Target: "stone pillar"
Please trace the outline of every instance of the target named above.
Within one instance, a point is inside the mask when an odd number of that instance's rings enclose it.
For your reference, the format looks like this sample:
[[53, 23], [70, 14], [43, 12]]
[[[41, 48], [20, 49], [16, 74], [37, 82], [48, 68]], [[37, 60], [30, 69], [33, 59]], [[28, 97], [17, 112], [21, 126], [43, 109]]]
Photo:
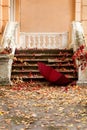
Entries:
[[10, 59], [10, 57], [8, 55], [0, 54], [0, 85], [11, 85], [12, 84], [11, 79], [11, 73], [12, 61], [14, 60]]
[[87, 68], [86, 66], [84, 70], [80, 69], [82, 68], [80, 66], [78, 69], [78, 78], [77, 85], [82, 86], [87, 86]]

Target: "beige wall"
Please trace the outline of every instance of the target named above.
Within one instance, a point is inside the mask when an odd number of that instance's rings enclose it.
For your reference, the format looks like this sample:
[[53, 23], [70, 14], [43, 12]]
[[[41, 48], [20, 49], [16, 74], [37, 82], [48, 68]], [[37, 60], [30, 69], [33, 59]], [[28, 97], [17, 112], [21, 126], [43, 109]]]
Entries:
[[[60, 32], [67, 31], [71, 32], [71, 23], [74, 19], [77, 21], [78, 21], [82, 22], [86, 39], [86, 43], [87, 41], [87, 0], [14, 0], [16, 5], [15, 8], [15, 20], [19, 22], [20, 24], [20, 30], [18, 31], [31, 32]], [[0, 41], [3, 33], [3, 31], [8, 20], [10, 20], [10, 0], [0, 0]]]
[[9, 15], [10, 7], [10, 0], [0, 0], [0, 40], [1, 40], [4, 29], [6, 24], [9, 19]]
[[81, 14], [81, 20], [83, 25], [85, 36], [85, 40], [87, 44], [87, 0], [82, 0], [82, 14], [81, 12], [82, 16]]
[[2, 0], [2, 30], [3, 32], [6, 24], [8, 20], [9, 22], [10, 16], [10, 0]]
[[19, 21], [20, 23], [20, 8], [21, 10], [20, 5], [21, 1], [20, 3], [21, 0], [15, 0], [15, 21]]
[[10, 0], [0, 0], [0, 33], [2, 34], [4, 30], [5, 24], [6, 26], [7, 21], [9, 21], [10, 16], [9, 18], [10, 14]]
[[2, 1], [0, 0], [0, 36], [2, 32]]
[[85, 40], [87, 44], [87, 0], [76, 0], [76, 4], [74, 5], [76, 5], [75, 10], [75, 19], [76, 21], [80, 21], [82, 23], [84, 31], [85, 36]]
[[20, 9], [21, 14], [20, 18], [21, 30], [23, 32], [59, 32], [70, 31], [71, 26], [71, 22], [74, 20], [75, 16], [75, 1], [73, 0], [21, 0], [21, 11]]

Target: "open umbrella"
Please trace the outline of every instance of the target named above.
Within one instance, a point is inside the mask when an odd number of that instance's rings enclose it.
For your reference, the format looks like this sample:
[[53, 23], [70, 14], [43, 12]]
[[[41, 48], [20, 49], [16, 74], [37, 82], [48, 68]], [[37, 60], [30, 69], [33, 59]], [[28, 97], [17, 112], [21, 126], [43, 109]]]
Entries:
[[69, 79], [63, 74], [57, 71], [51, 67], [46, 65], [47, 64], [41, 63], [43, 62], [38, 62], [38, 68], [42, 76], [44, 76], [44, 78], [50, 82], [58, 85], [65, 86], [69, 84], [70, 83], [71, 83], [70, 79]]

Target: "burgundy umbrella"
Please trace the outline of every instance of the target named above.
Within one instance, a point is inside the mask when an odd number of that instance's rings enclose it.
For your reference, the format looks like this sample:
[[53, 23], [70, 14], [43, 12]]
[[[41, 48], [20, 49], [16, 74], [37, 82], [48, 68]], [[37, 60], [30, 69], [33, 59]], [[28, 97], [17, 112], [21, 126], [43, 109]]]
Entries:
[[70, 82], [71, 84], [70, 78], [69, 80], [66, 76], [65, 78], [65, 75], [57, 71], [51, 67], [46, 65], [47, 64], [41, 63], [43, 62], [38, 62], [38, 68], [42, 76], [44, 76], [44, 78], [50, 82], [55, 84], [64, 86], [69, 84]]

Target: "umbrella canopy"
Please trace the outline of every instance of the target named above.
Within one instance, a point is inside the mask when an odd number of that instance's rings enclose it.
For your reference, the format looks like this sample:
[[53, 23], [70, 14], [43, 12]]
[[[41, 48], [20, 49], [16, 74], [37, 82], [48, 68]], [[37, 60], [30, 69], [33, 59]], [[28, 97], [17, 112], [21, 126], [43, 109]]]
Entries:
[[38, 68], [42, 76], [44, 76], [45, 79], [52, 83], [59, 85], [63, 85], [64, 86], [69, 84], [70, 82], [71, 84], [70, 78], [69, 80], [66, 76], [65, 78], [65, 75], [57, 71], [51, 67], [46, 65], [47, 64], [41, 63], [43, 62], [38, 62]]

